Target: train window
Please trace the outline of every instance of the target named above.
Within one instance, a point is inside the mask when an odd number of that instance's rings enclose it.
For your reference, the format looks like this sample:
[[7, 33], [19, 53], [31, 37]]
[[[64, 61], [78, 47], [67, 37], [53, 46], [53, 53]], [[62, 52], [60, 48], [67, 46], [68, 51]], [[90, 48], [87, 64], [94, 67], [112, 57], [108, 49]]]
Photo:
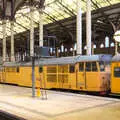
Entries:
[[43, 67], [41, 65], [39, 68], [39, 73], [42, 73], [43, 71]]
[[69, 71], [70, 73], [74, 73], [75, 71], [75, 65], [70, 65], [70, 70]]
[[10, 72], [10, 67], [6, 67], [8, 68], [5, 68], [5, 72]]
[[16, 70], [16, 72], [20, 73], [19, 72], [19, 67], [17, 67]]
[[120, 77], [120, 67], [115, 67], [114, 70], [114, 76], [116, 77]]
[[86, 62], [86, 71], [91, 71], [91, 63], [90, 62]]
[[84, 71], [84, 63], [82, 62], [80, 63], [79, 64], [79, 71]]
[[92, 62], [92, 71], [97, 71], [97, 66], [96, 62]]
[[104, 62], [100, 61], [102, 62], [99, 62], [100, 67], [100, 71], [105, 71], [105, 66]]

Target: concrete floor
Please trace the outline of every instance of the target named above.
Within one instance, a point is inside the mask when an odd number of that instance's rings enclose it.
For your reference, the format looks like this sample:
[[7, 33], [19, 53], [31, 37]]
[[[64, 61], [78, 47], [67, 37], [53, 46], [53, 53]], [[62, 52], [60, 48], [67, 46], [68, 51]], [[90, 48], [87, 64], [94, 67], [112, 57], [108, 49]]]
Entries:
[[76, 94], [72, 93], [59, 92], [51, 91], [47, 91], [48, 99], [49, 100], [43, 100], [40, 98], [32, 98], [31, 95], [31, 88], [26, 88], [13, 86], [5, 85], [0, 84], [0, 110], [2, 110], [16, 115], [20, 117], [22, 117], [28, 120], [66, 120], [93, 120], [120, 120], [120, 99], [100, 97], [85, 95]]

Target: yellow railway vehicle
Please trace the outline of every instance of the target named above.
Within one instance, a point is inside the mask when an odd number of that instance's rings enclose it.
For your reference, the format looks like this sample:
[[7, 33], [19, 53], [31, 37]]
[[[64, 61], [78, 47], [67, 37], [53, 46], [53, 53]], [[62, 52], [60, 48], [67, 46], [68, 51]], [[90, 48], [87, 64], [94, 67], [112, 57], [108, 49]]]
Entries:
[[77, 65], [78, 69], [77, 67], [76, 72], [77, 79], [76, 77], [77, 85], [77, 89], [81, 89], [82, 91], [82, 89], [86, 91], [92, 91], [101, 92], [105, 92], [110, 90], [110, 63], [112, 56], [110, 55], [94, 55], [92, 56], [80, 56], [80, 57], [77, 61]]
[[[100, 92], [105, 92], [110, 90], [110, 63], [112, 56], [110, 55], [94, 55], [90, 56], [81, 56], [67, 57], [55, 58], [43, 59], [42, 57], [40, 61], [35, 61], [35, 75], [36, 87], [40, 87], [49, 89], [52, 88], [68, 89], [85, 91]], [[2, 72], [0, 73], [1, 77], [1, 82], [8, 83], [16, 84], [22, 86], [27, 86], [31, 87], [32, 85], [32, 73], [31, 62], [27, 62], [29, 63], [5, 63], [2, 67], [4, 68]]]
[[120, 94], [120, 54], [117, 55], [112, 58], [112, 62], [111, 67], [112, 67], [111, 80], [111, 93]]

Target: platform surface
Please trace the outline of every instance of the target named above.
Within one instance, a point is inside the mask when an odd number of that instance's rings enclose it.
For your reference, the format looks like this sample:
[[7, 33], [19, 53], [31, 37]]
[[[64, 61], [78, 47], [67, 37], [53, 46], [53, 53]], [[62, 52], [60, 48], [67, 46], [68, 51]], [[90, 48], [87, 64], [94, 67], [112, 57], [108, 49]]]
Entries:
[[43, 100], [40, 98], [32, 98], [31, 95], [31, 88], [27, 88], [15, 86], [6, 85], [0, 84], [0, 110], [2, 110], [18, 116], [24, 118], [28, 120], [76, 120], [120, 120], [120, 99], [115, 98], [95, 97], [97, 96], [84, 95], [72, 93], [62, 92], [50, 91], [49, 89], [47, 92], [48, 98], [47, 100]]

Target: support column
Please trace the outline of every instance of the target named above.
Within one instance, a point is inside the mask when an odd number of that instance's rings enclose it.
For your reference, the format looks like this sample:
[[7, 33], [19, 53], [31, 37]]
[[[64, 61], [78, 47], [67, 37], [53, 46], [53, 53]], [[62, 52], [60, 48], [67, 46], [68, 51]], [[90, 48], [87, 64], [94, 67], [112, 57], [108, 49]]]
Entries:
[[39, 14], [39, 46], [42, 47], [43, 45], [43, 11], [44, 10], [40, 9]]
[[119, 42], [115, 41], [115, 55], [119, 54], [118, 53], [118, 43]]
[[35, 59], [36, 58], [32, 57], [32, 97], [35, 97]]
[[86, 19], [87, 24], [86, 27], [86, 36], [87, 50], [87, 55], [91, 55], [91, 36], [92, 38], [91, 33], [91, 0], [87, 0], [87, 6]]
[[6, 20], [3, 20], [2, 24], [3, 36], [3, 62], [7, 61], [6, 60]]
[[14, 21], [11, 21], [11, 61], [14, 62], [15, 61], [14, 50]]
[[34, 56], [34, 23], [33, 19], [34, 17], [33, 10], [33, 6], [30, 6], [30, 56]]
[[79, 2], [79, 0], [77, 0], [77, 28], [76, 26], [77, 30], [76, 33], [77, 31], [77, 55], [82, 55], [82, 12]]

